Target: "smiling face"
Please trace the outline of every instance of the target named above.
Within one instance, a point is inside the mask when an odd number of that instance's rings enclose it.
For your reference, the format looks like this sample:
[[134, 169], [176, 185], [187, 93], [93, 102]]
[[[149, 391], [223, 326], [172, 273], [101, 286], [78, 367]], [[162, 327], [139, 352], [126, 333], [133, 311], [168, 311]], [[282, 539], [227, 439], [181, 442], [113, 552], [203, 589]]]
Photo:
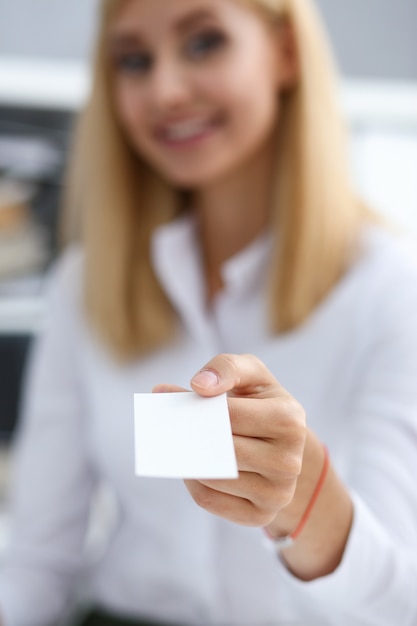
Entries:
[[279, 90], [293, 79], [291, 64], [286, 58], [282, 36], [249, 8], [236, 0], [128, 0], [119, 11], [110, 28], [108, 44], [114, 75], [114, 93], [117, 115], [134, 149], [164, 177], [175, 185], [197, 189], [211, 184], [244, 167], [268, 147], [277, 119]]

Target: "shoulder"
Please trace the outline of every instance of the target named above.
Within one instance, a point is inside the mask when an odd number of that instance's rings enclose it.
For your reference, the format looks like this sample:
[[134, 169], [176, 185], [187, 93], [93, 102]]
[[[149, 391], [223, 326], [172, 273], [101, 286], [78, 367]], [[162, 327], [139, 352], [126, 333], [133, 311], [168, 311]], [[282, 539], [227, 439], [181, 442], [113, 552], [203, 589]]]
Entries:
[[417, 242], [410, 237], [398, 234], [382, 227], [372, 225], [364, 228], [360, 235], [360, 252], [349, 273], [359, 279], [363, 280], [371, 291], [387, 288], [388, 286], [399, 289], [407, 285], [411, 290], [414, 285], [417, 291]]
[[372, 225], [364, 228], [361, 233], [361, 238], [362, 260], [367, 264], [371, 266], [382, 266], [391, 273], [398, 274], [406, 274], [417, 275], [417, 241], [409, 236], [397, 233], [381, 226]]
[[417, 242], [410, 237], [401, 235], [379, 226], [367, 226], [361, 234], [360, 247], [361, 252], [348, 273], [351, 279], [356, 285], [357, 307], [366, 308], [375, 321], [380, 320], [396, 319], [400, 323], [408, 318], [417, 318], [415, 311], [417, 307]]
[[403, 328], [405, 333], [412, 329], [417, 334], [417, 243], [407, 236], [403, 236], [378, 225], [366, 225], [359, 234], [354, 255], [351, 259], [348, 269], [329, 295], [320, 310], [340, 322], [343, 318], [347, 324], [354, 324], [358, 328], [365, 328], [367, 335], [376, 335], [380, 332]]
[[71, 244], [57, 258], [48, 270], [45, 281], [45, 293], [49, 308], [51, 312], [59, 311], [65, 309], [68, 313], [68, 309], [79, 310], [81, 305], [83, 286], [84, 262], [84, 253], [80, 245]]

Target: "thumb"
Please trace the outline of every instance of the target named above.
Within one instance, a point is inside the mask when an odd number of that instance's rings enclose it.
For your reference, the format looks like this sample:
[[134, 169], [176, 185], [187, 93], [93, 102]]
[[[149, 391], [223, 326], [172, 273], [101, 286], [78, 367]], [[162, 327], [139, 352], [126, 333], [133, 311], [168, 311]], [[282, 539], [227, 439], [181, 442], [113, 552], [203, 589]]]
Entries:
[[210, 360], [191, 380], [191, 386], [194, 391], [203, 396], [213, 396], [232, 391], [237, 395], [242, 395], [260, 398], [287, 394], [269, 370], [257, 357], [250, 355], [221, 354]]

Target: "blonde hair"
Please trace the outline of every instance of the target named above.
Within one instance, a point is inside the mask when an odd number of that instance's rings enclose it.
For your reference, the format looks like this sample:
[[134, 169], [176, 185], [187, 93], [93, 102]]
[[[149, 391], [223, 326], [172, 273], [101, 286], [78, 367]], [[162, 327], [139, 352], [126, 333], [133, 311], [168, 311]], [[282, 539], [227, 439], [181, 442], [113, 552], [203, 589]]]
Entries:
[[[103, 0], [101, 22], [96, 52], [91, 96], [79, 123], [72, 156], [67, 197], [67, 225], [74, 233], [80, 221], [85, 253], [85, 300], [87, 313], [94, 327], [116, 355], [125, 359], [155, 348], [171, 338], [175, 325], [175, 315], [154, 274], [150, 258], [150, 237], [157, 225], [172, 219], [183, 209], [183, 197], [164, 181], [130, 148], [118, 124], [111, 97], [111, 75], [106, 47], [107, 29], [123, 0]], [[275, 179], [277, 183], [272, 218], [278, 241], [271, 269], [270, 305], [272, 330], [276, 333], [290, 331], [304, 322], [344, 273], [364, 210], [353, 194], [349, 173], [345, 128], [337, 99], [336, 73], [319, 18], [310, 0], [240, 0], [258, 9], [269, 19], [285, 17], [294, 32], [299, 68], [297, 85], [282, 96]]]

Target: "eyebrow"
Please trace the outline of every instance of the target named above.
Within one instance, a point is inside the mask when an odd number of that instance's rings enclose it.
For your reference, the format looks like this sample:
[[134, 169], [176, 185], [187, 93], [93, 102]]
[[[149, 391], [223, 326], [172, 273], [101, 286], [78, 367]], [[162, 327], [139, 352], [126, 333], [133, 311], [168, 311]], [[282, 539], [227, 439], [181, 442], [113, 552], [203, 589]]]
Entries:
[[110, 34], [108, 40], [111, 50], [115, 51], [115, 52], [136, 46], [142, 44], [142, 40], [136, 33], [122, 32], [114, 32]]
[[[174, 29], [181, 33], [187, 32], [200, 23], [213, 18], [213, 12], [206, 8], [201, 8], [187, 14], [174, 21], [173, 26]], [[122, 48], [144, 44], [145, 42], [140, 33], [132, 31], [117, 28], [112, 32], [111, 30], [109, 39], [111, 47], [116, 50]]]
[[213, 19], [213, 13], [210, 9], [206, 8], [200, 8], [178, 19], [174, 23], [174, 28], [181, 32], [187, 31], [189, 30], [202, 21]]

